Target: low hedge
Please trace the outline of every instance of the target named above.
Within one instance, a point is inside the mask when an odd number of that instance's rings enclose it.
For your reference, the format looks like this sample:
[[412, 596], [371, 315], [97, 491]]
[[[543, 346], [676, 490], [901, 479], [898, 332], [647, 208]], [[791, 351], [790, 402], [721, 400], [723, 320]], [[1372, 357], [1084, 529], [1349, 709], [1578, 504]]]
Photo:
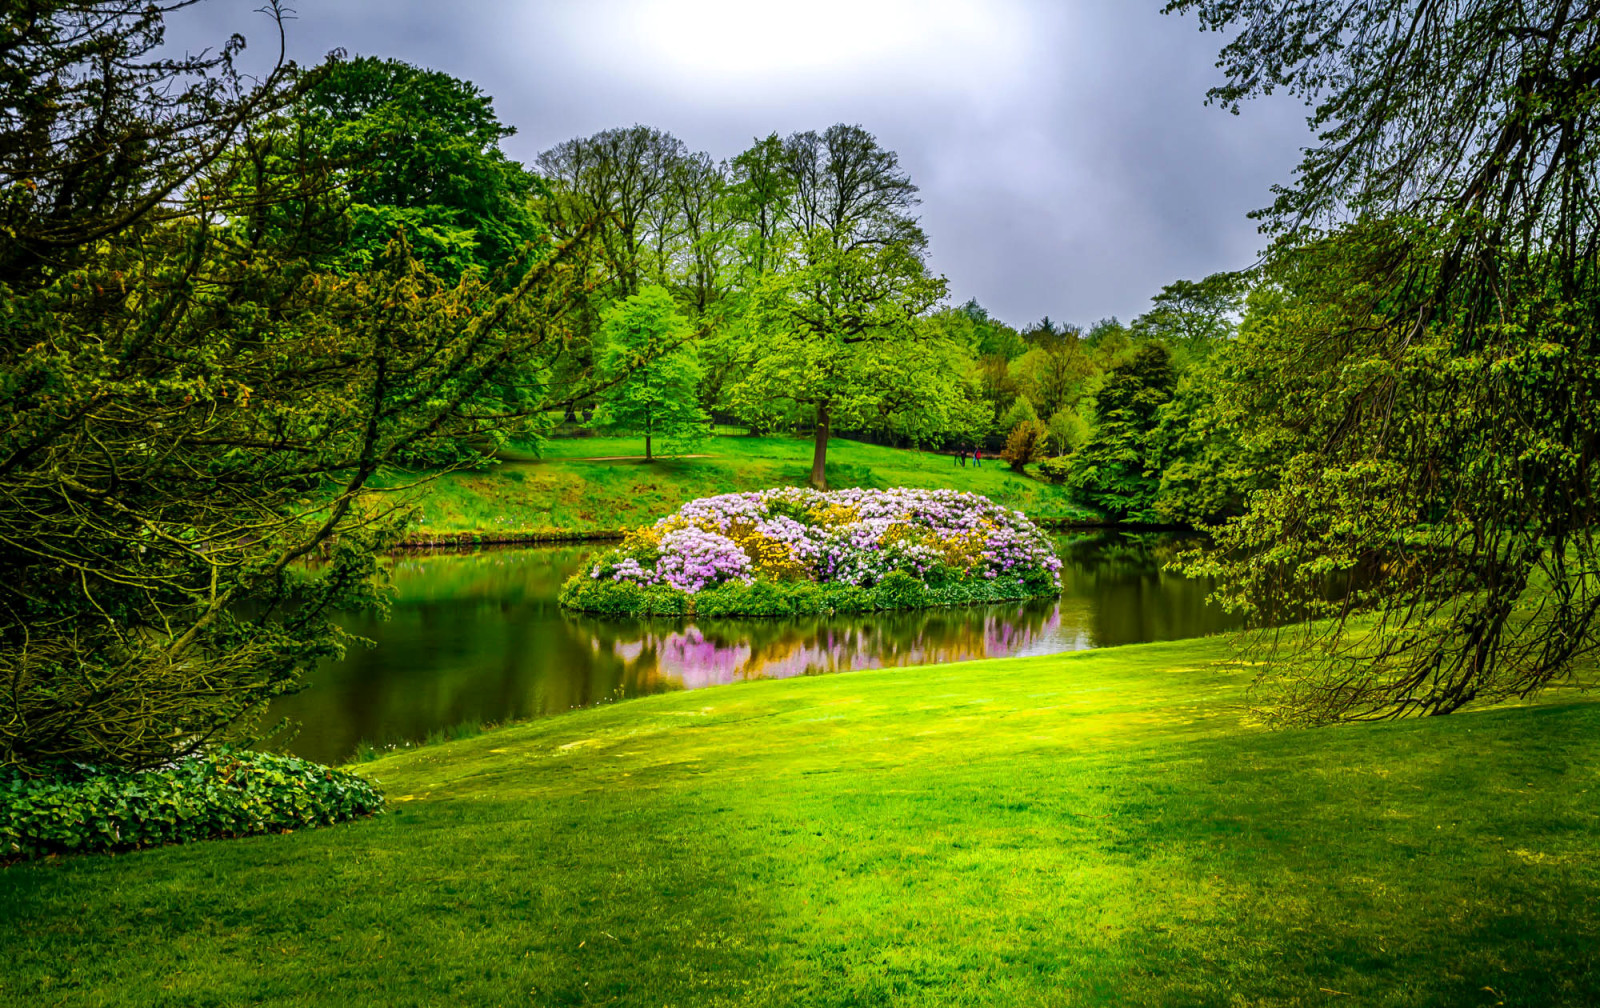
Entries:
[[133, 772], [75, 766], [53, 777], [28, 777], [13, 769], [0, 769], [0, 859], [16, 860], [49, 854], [127, 849], [207, 838], [232, 837], [326, 825], [382, 811], [383, 796], [362, 777], [298, 758], [222, 748], [179, 760], [166, 768]]
[[1031, 582], [1000, 578], [961, 581], [930, 587], [908, 573], [895, 571], [871, 587], [807, 581], [731, 581], [691, 594], [664, 586], [645, 587], [629, 581], [573, 577], [561, 588], [560, 604], [569, 609], [601, 615], [728, 617], [777, 617], [843, 614], [1017, 601], [1058, 594], [1055, 586], [1038, 578]]

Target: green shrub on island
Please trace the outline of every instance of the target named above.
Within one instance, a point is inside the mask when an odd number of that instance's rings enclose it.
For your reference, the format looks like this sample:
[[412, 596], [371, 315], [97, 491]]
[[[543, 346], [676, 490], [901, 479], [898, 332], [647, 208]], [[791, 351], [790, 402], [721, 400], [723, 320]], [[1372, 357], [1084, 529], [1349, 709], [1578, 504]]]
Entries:
[[199, 839], [241, 836], [326, 825], [382, 811], [383, 796], [362, 777], [295, 757], [234, 750], [226, 747], [183, 758], [163, 768], [134, 772], [71, 765], [55, 777], [31, 778], [12, 768], [0, 768], [0, 861], [58, 854], [138, 848]]
[[912, 489], [819, 491], [783, 487], [754, 493], [726, 494], [688, 502], [679, 511], [629, 535], [622, 544], [604, 552], [565, 583], [558, 599], [565, 608], [604, 615], [717, 617], [818, 615], [1019, 600], [1058, 593], [1060, 563], [1047, 536], [1022, 514], [969, 492]]

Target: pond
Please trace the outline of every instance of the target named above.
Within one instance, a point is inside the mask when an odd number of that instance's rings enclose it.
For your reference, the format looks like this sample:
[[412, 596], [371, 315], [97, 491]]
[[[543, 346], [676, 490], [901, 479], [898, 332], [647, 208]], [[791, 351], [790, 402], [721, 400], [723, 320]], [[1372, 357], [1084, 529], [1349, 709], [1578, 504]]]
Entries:
[[748, 680], [1006, 656], [1047, 654], [1090, 648], [1198, 636], [1233, 627], [1235, 621], [1205, 601], [1209, 586], [1160, 569], [1188, 542], [1169, 536], [1096, 535], [1057, 539], [1063, 563], [1061, 598], [1020, 604], [884, 613], [849, 617], [691, 621], [596, 618], [562, 611], [555, 602], [558, 586], [596, 549], [593, 545], [402, 556], [392, 561], [393, 605], [390, 620], [350, 619], [349, 629], [378, 643], [316, 669], [303, 692], [278, 700], [268, 718], [289, 717], [302, 727], [284, 749], [325, 762], [345, 762], [362, 742], [380, 747], [420, 740], [458, 726], [529, 718], [639, 695]]

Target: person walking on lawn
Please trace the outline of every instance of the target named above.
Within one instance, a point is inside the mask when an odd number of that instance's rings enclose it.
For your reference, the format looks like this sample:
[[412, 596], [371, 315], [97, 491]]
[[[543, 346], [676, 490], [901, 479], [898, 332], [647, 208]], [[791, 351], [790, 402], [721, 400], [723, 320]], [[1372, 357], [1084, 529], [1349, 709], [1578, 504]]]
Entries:
[[974, 467], [981, 467], [981, 463], [982, 455], [981, 448], [975, 448], [973, 453]]

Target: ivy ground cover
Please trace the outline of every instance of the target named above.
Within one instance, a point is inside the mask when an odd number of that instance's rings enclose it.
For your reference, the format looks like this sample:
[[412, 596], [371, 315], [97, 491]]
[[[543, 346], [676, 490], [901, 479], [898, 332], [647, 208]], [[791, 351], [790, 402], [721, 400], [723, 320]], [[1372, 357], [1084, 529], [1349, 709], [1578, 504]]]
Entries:
[[827, 493], [795, 487], [697, 498], [601, 554], [563, 586], [561, 604], [582, 611], [638, 615], [773, 616], [965, 604], [1023, 599], [1059, 592], [1060, 562], [1048, 537], [1023, 514], [969, 492], [902, 488], [879, 490], [854, 488]]

